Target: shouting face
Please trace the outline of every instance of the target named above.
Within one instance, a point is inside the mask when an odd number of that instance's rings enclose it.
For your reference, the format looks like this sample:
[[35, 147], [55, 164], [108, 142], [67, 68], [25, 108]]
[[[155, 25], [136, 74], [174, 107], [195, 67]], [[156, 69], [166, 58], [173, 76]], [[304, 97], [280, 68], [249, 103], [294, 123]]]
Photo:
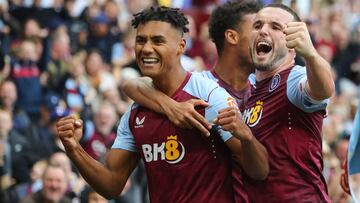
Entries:
[[285, 35], [283, 31], [286, 26], [289, 22], [293, 21], [293, 16], [286, 11], [280, 8], [267, 7], [259, 11], [255, 18], [249, 40], [250, 45], [250, 53], [256, 69], [259, 71], [267, 71], [272, 70], [280, 66], [289, 52], [289, 50], [286, 45]]

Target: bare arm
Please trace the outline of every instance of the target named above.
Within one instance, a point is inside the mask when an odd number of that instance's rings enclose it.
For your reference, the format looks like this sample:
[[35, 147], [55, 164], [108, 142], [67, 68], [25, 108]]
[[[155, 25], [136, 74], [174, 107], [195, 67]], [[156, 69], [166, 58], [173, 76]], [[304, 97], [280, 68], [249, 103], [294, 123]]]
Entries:
[[80, 145], [78, 141], [82, 134], [82, 123], [73, 116], [69, 116], [61, 119], [56, 124], [59, 137], [64, 145], [66, 150], [66, 153], [76, 166], [83, 177], [98, 193], [107, 198], [110, 199], [120, 194], [128, 178], [138, 162], [139, 158], [137, 154], [135, 153], [124, 150], [113, 149], [107, 154], [106, 165], [101, 164], [88, 155]]
[[323, 100], [331, 97], [334, 92], [335, 88], [334, 82], [332, 77], [330, 64], [318, 54], [311, 41], [310, 36], [305, 23], [303, 22], [292, 22], [287, 24], [287, 28], [283, 31], [286, 35], [287, 47], [290, 48], [294, 48], [296, 52], [300, 54], [305, 59], [307, 70], [307, 82], [306, 89], [312, 98], [316, 100]]
[[267, 152], [265, 148], [253, 135], [251, 131], [242, 120], [240, 116], [240, 113], [237, 108], [232, 107], [228, 107], [219, 111], [219, 113], [215, 123], [221, 125], [223, 130], [231, 132], [234, 137], [233, 137], [226, 141], [227, 146], [228, 146], [239, 163], [244, 170], [251, 178], [259, 180], [264, 180], [267, 176], [269, 172], [268, 156]]
[[203, 100], [192, 99], [188, 101], [184, 102], [177, 102], [172, 99], [162, 92], [158, 90], [154, 87], [151, 78], [143, 77], [135, 80], [129, 80], [124, 83], [122, 88], [127, 95], [132, 99], [141, 105], [151, 109], [159, 113], [165, 114], [169, 119], [173, 123], [177, 126], [183, 128], [190, 128], [195, 127], [199, 130], [205, 135], [210, 135], [209, 129], [211, 128], [210, 123], [200, 114], [193, 108], [196, 106], [205, 106], [209, 105]]

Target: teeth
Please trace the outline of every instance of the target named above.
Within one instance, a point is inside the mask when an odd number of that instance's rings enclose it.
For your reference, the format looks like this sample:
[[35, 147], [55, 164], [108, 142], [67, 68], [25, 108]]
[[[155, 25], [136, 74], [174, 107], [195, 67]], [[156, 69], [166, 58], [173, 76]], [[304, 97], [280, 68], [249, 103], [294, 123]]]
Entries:
[[268, 42], [262, 41], [258, 43], [257, 46], [265, 45], [266, 46], [270, 46], [270, 44]]
[[146, 63], [156, 63], [160, 60], [153, 58], [143, 58], [143, 62]]

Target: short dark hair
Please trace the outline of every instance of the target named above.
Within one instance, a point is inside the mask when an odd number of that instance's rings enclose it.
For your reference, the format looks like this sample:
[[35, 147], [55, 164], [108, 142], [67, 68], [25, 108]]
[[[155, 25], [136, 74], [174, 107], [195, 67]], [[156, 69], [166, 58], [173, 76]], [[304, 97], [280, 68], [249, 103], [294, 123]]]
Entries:
[[182, 12], [180, 12], [180, 9], [176, 8], [164, 7], [166, 6], [156, 7], [152, 6], [152, 7], [146, 9], [138, 13], [134, 14], [134, 18], [132, 21], [132, 25], [135, 29], [140, 25], [138, 24], [143, 24], [150, 21], [161, 21], [169, 23], [175, 28], [180, 31], [181, 35], [182, 35], [190, 30], [186, 27], [189, 22]]
[[224, 34], [227, 29], [236, 29], [239, 22], [243, 21], [244, 15], [257, 13], [261, 9], [261, 5], [255, 1], [242, 1], [240, 2], [228, 2], [223, 5], [216, 8], [212, 13], [210, 17], [209, 24], [209, 33], [212, 40], [215, 44], [219, 55], [222, 52], [224, 44]]
[[293, 17], [293, 21], [296, 22], [300, 22], [302, 21], [296, 12], [294, 11], [289, 7], [283, 4], [277, 3], [272, 3], [274, 4], [269, 4], [263, 7], [265, 8], [270, 7], [283, 9], [284, 10], [291, 14]]

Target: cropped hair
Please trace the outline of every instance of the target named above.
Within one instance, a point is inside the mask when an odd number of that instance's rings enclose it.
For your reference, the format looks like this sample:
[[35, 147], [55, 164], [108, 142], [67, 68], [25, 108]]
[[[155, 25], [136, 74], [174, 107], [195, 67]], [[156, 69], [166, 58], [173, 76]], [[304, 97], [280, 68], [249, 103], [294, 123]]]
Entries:
[[187, 24], [189, 23], [187, 19], [181, 11], [180, 13], [180, 9], [176, 8], [164, 7], [166, 6], [156, 7], [152, 6], [152, 7], [146, 9], [138, 13], [134, 14], [134, 17], [132, 21], [132, 26], [136, 29], [139, 25], [140, 24], [144, 24], [150, 21], [160, 21], [169, 23], [183, 35], [185, 33], [189, 31], [188, 27], [187, 29]]
[[216, 8], [212, 13], [210, 17], [209, 24], [209, 34], [213, 42], [214, 42], [219, 55], [222, 52], [224, 44], [225, 39], [224, 34], [227, 29], [236, 29], [240, 22], [243, 21], [244, 16], [248, 14], [253, 14], [257, 13], [260, 9], [261, 5], [255, 1], [243, 1], [239, 2], [228, 2], [223, 5]]
[[293, 21], [296, 22], [301, 22], [301, 19], [295, 11], [294, 11], [289, 7], [283, 4], [277, 3], [272, 3], [274, 4], [269, 4], [263, 7], [265, 8], [270, 7], [275, 8], [279, 8], [284, 10], [291, 14], [293, 17]]

